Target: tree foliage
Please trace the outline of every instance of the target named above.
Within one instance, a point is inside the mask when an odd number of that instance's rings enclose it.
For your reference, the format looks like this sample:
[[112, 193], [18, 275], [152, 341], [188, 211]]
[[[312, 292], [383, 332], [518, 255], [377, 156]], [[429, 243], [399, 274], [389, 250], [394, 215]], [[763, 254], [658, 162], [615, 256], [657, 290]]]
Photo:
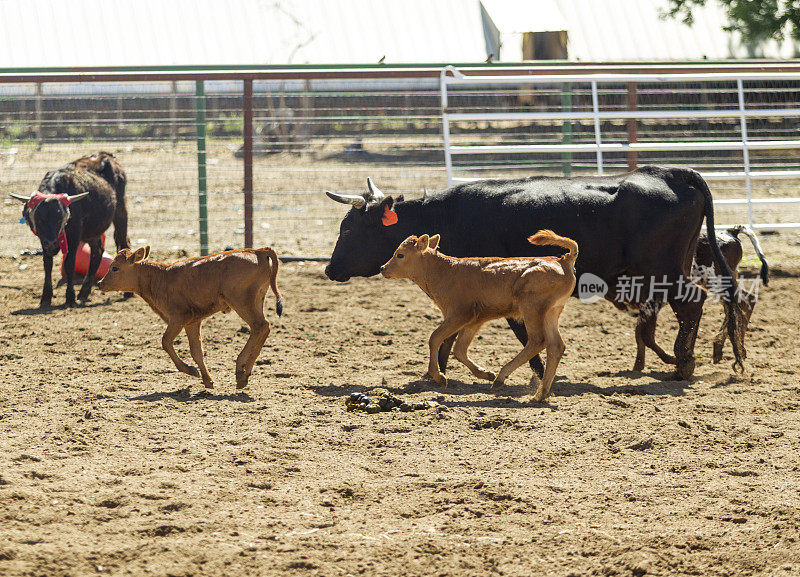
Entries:
[[[746, 41], [755, 42], [771, 39], [781, 40], [788, 36], [800, 41], [800, 0], [715, 0], [722, 4], [727, 13], [729, 24], [724, 29], [728, 31], [735, 31], [740, 32]], [[684, 23], [693, 24], [692, 10], [696, 7], [705, 5], [708, 0], [670, 0], [670, 6], [668, 12], [671, 17], [681, 18]]]

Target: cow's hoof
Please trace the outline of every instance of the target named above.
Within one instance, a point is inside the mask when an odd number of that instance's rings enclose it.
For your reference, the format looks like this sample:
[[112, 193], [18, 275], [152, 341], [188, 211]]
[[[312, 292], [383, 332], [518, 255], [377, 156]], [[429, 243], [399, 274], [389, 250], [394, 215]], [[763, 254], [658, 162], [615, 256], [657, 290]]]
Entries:
[[39, 305], [39, 309], [44, 310], [50, 309], [51, 307], [51, 302], [49, 301], [41, 301]]
[[494, 392], [500, 389], [504, 382], [503, 380], [500, 380], [496, 377], [497, 378], [493, 379], [492, 383], [489, 389], [490, 392]]
[[134, 293], [130, 292], [124, 292], [123, 295], [123, 300], [126, 300], [132, 298], [134, 295]]
[[638, 358], [635, 362], [632, 370], [635, 371], [639, 372], [644, 370], [644, 361], [639, 361]]
[[714, 343], [713, 348], [713, 355], [712, 357], [713, 363], [717, 364], [721, 362], [723, 358], [723, 345], [721, 344]]
[[430, 378], [432, 380], [437, 384], [441, 386], [446, 389], [448, 384], [448, 381], [446, 377], [440, 373], [434, 374], [430, 373], [426, 373], [426, 377]]
[[67, 301], [65, 304], [65, 308], [74, 308], [78, 306], [76, 302], [74, 300], [72, 301]]
[[248, 383], [249, 377], [244, 371], [236, 371], [236, 388], [241, 389], [246, 387]]
[[533, 404], [534, 403], [541, 403], [545, 402], [545, 396], [543, 392], [541, 391], [537, 391], [534, 395], [532, 399]]
[[496, 379], [496, 374], [490, 371], [484, 370], [479, 370], [474, 373], [474, 377], [484, 380], [492, 382]]
[[690, 380], [693, 374], [695, 367], [695, 360], [696, 359], [692, 358], [682, 362], [677, 363], [676, 375], [678, 380], [682, 380], [686, 381]]
[[214, 382], [211, 380], [207, 380], [209, 381], [204, 380], [203, 383], [204, 387], [207, 389], [213, 389], [214, 387]]
[[185, 372], [191, 376], [195, 377], [199, 377], [201, 376], [199, 370], [195, 367], [191, 366], [187, 366], [186, 370]]

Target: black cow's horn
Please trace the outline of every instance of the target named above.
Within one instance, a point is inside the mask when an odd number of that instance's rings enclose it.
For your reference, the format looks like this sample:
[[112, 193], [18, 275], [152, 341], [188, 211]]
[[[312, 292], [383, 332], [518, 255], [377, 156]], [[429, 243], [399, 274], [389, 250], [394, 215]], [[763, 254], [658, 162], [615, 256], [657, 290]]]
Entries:
[[80, 194], [72, 195], [68, 195], [67, 197], [70, 202], [75, 202], [81, 200], [89, 195], [89, 192], [85, 192]]
[[10, 196], [13, 198], [26, 203], [30, 200], [29, 196], [20, 195], [18, 194], [10, 193]]
[[367, 180], [367, 184], [369, 192], [368, 196], [366, 197], [368, 201], [373, 202], [379, 202], [385, 198], [384, 194], [372, 181], [368, 176]]
[[347, 195], [335, 193], [329, 191], [325, 191], [326, 195], [331, 199], [337, 202], [344, 204], [349, 204], [359, 209], [364, 207], [367, 202], [365, 198], [359, 195]]

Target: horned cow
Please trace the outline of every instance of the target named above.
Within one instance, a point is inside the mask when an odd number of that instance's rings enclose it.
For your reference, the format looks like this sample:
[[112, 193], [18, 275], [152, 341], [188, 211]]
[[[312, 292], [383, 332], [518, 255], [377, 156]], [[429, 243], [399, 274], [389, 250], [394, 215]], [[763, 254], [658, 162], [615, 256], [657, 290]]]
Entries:
[[66, 307], [75, 306], [75, 295], [73, 284], [77, 251], [80, 242], [86, 242], [91, 250], [89, 269], [78, 295], [79, 300], [84, 301], [89, 298], [95, 273], [100, 264], [103, 250], [101, 237], [113, 221], [115, 243], [118, 250], [130, 247], [127, 231], [127, 212], [125, 202], [125, 173], [112, 154], [101, 152], [90, 156], [85, 156], [45, 175], [35, 192], [30, 196], [11, 194], [13, 198], [25, 203], [22, 216], [33, 232], [39, 237], [42, 249], [45, 278], [40, 303], [41, 308], [49, 307], [52, 299], [52, 268], [54, 256], [60, 251], [64, 254], [64, 274], [66, 282]]
[[[508, 180], [488, 180], [461, 184], [422, 198], [403, 202], [378, 190], [369, 180], [367, 194], [350, 195], [327, 192], [330, 199], [353, 206], [341, 222], [339, 236], [325, 273], [331, 280], [343, 282], [354, 276], [374, 276], [404, 238], [433, 230], [442, 235], [442, 251], [457, 257], [499, 256], [504, 257], [558, 255], [564, 250], [529, 245], [525, 240], [531, 231], [548, 229], [577, 242], [583, 255], [576, 265], [578, 277], [588, 272], [601, 278], [610, 289], [604, 297], [613, 303], [629, 300], [633, 306], [645, 302], [653, 282], [664, 280], [669, 287], [664, 299], [676, 314], [680, 328], [674, 344], [677, 377], [689, 380], [695, 369], [694, 346], [703, 309], [704, 292], [697, 300], [686, 299], [681, 293], [681, 280], [690, 277], [692, 259], [704, 219], [709, 233], [709, 245], [724, 277], [733, 276], [716, 243], [712, 196], [707, 184], [696, 171], [686, 168], [643, 166], [631, 172], [614, 176], [565, 178], [541, 176]], [[726, 297], [730, 300], [728, 329], [734, 351], [736, 368], [741, 368], [745, 353], [736, 286], [731, 285]], [[645, 278], [644, 290], [635, 297], [619, 289], [625, 278]], [[439, 366], [445, 368], [456, 334], [442, 344], [439, 354]], [[510, 317], [506, 320], [522, 343], [528, 342], [525, 325]], [[544, 367], [536, 356], [531, 365], [541, 375]]]

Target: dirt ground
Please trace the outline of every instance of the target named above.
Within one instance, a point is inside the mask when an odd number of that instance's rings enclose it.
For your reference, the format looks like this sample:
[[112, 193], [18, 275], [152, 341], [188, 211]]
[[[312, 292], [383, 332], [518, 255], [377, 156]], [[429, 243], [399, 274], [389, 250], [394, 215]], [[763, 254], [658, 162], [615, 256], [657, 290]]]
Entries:
[[[723, 364], [712, 365], [710, 339], [722, 318], [719, 305], [708, 305], [697, 347], [698, 367], [693, 382], [677, 382], [651, 352], [645, 373], [633, 373], [633, 319], [604, 304], [569, 303], [561, 320], [567, 346], [549, 404], [530, 404], [529, 370], [524, 366], [496, 396], [452, 359], [446, 392], [419, 378], [426, 364], [426, 340], [440, 315], [411, 282], [369, 278], [336, 285], [324, 279], [321, 263], [284, 265], [279, 275], [287, 312], [278, 320], [271, 296], [266, 307], [273, 327], [247, 390], [234, 390], [233, 361], [247, 338], [236, 315], [217, 315], [203, 325], [207, 363], [218, 384], [213, 394], [203, 394], [200, 383], [176, 371], [159, 344], [163, 325], [141, 299], [95, 293], [88, 307], [37, 311], [41, 279], [40, 258], [1, 258], [0, 266], [0, 575], [426, 575], [798, 575], [800, 569], [800, 418], [798, 277], [777, 276], [761, 294], [749, 333], [746, 376], [733, 376], [729, 351]], [[408, 413], [348, 414], [343, 401], [354, 390], [375, 394], [385, 388], [410, 401], [437, 399], [443, 407]], [[476, 360], [494, 370], [520, 349], [509, 331], [499, 321], [486, 327], [471, 349]], [[668, 311], [662, 313], [658, 340], [667, 345], [677, 330]], [[189, 360], [185, 337], [176, 348]], [[63, 288], [58, 288], [53, 303], [63, 303]]]

